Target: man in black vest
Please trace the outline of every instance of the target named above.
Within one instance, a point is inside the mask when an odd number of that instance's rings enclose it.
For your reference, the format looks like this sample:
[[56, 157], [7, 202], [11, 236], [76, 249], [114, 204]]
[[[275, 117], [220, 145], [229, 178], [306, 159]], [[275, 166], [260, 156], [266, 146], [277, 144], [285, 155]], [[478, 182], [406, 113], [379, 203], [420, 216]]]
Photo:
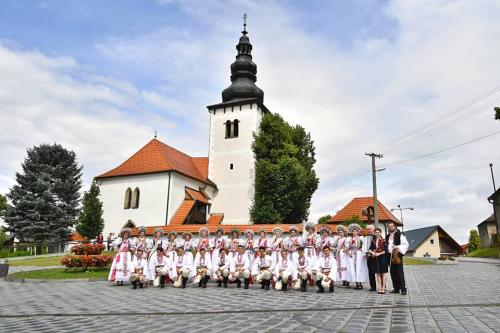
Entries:
[[366, 226], [366, 230], [367, 234], [365, 237], [365, 241], [363, 243], [363, 251], [364, 251], [367, 258], [367, 263], [369, 275], [370, 289], [369, 291], [376, 291], [376, 282], [374, 269], [375, 267], [375, 259], [371, 257], [368, 253], [372, 240], [374, 240], [374, 233], [375, 227], [370, 224]]
[[[394, 289], [391, 293], [402, 293], [402, 295], [406, 295], [407, 291], [405, 282], [403, 266], [403, 257], [406, 252], [408, 248], [408, 242], [405, 236], [400, 233], [402, 232], [395, 227], [394, 221], [387, 224], [389, 232], [386, 237], [386, 241], [388, 245], [389, 254], [390, 272], [392, 282]], [[401, 264], [392, 264], [390, 259], [392, 258], [393, 252], [397, 249], [401, 256]]]

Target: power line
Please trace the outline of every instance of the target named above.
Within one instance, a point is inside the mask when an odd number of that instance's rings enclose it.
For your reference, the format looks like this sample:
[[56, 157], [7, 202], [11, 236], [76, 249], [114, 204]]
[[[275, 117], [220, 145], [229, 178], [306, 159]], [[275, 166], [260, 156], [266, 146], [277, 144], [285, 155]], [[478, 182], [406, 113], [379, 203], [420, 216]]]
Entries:
[[[441, 122], [450, 117], [455, 116], [455, 119], [448, 120], [448, 123], [442, 123], [440, 126], [456, 121], [457, 113], [460, 117], [460, 112], [466, 111], [469, 107], [486, 98], [500, 91], [500, 85], [491, 90], [471, 100], [466, 103], [447, 112], [441, 116], [414, 129], [401, 136], [400, 136], [393, 140], [389, 141], [377, 148], [379, 149], [386, 147], [390, 147], [404, 143], [404, 142], [421, 136], [423, 132], [431, 130], [436, 124]], [[491, 103], [492, 101], [488, 102]]]
[[412, 158], [395, 162], [384, 165], [384, 167], [392, 166], [400, 164], [409, 162], [434, 155], [454, 149], [471, 143], [476, 142], [500, 133], [500, 131], [497, 131], [478, 138], [456, 145], [430, 153], [422, 155]]

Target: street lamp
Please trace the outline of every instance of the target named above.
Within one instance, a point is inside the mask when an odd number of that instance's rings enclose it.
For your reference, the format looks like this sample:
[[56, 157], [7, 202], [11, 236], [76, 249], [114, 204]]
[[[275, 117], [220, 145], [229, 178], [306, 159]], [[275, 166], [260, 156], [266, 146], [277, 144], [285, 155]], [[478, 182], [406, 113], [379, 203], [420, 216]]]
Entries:
[[392, 212], [399, 209], [400, 213], [402, 227], [402, 231], [404, 231], [403, 214], [403, 210], [414, 210], [414, 208], [412, 207], [403, 207], [403, 209], [399, 203], [397, 206], [397, 208], [391, 208], [390, 211]]

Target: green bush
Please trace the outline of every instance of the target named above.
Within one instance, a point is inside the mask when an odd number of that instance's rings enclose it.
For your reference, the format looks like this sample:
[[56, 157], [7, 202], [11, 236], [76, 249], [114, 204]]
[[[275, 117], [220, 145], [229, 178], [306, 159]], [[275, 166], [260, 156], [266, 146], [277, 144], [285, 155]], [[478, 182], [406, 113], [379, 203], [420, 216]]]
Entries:
[[18, 257], [23, 256], [29, 256], [31, 255], [29, 251], [18, 250], [15, 252], [14, 252], [7, 250], [4, 250], [0, 251], [0, 258]]

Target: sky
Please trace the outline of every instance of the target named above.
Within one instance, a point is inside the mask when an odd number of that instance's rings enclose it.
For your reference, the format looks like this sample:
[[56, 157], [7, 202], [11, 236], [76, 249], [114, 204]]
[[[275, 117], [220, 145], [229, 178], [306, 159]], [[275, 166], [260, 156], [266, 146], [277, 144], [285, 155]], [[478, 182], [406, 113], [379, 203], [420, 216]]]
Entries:
[[[28, 148], [43, 143], [57, 142], [74, 151], [84, 168], [85, 190], [93, 177], [118, 165], [150, 140], [156, 129], [160, 140], [193, 156], [208, 156], [208, 106], [221, 102], [221, 91], [229, 85], [230, 66], [236, 54], [235, 46], [242, 30], [242, 13], [247, 12], [249, 37], [253, 45], [253, 58], [258, 67], [258, 86], [265, 91], [265, 105], [291, 123], [303, 125], [315, 141], [319, 187], [313, 197], [310, 218], [314, 221], [324, 214], [334, 214], [356, 196], [370, 196], [372, 191], [369, 152], [384, 154], [376, 165], [386, 170], [377, 173], [379, 200], [388, 207], [414, 207], [413, 211], [404, 211], [405, 229], [411, 229], [439, 224], [461, 243], [467, 242], [469, 230], [493, 213], [487, 198], [493, 191], [489, 163], [493, 163], [500, 182], [500, 122], [493, 119], [493, 107], [500, 104], [500, 23], [500, 2], [492, 0], [322, 1], [257, 1], [237, 0], [219, 1], [195, 0], [25, 1], [3, 0], [0, 8], [0, 193], [7, 193], [14, 182]], [[450, 150], [445, 149], [474, 141]]]

